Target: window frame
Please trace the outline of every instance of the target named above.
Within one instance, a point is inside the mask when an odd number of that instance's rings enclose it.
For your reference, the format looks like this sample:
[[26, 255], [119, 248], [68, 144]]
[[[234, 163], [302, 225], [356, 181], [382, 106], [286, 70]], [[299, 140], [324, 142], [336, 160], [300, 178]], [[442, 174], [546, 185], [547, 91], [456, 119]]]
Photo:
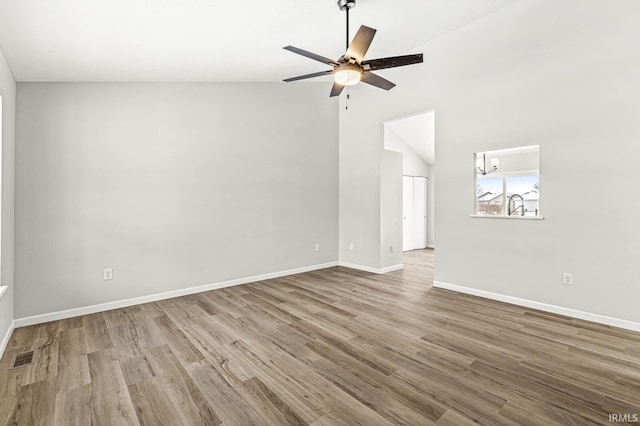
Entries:
[[[470, 214], [472, 218], [510, 219], [523, 220], [541, 220], [545, 218], [540, 214], [542, 210], [539, 205], [538, 210], [539, 216], [509, 216], [507, 213], [507, 178], [514, 176], [538, 176], [538, 184], [539, 186], [538, 193], [540, 193], [540, 168], [531, 170], [519, 170], [515, 171], [499, 172], [496, 174], [486, 174], [487, 178], [502, 178], [502, 206], [503, 204], [502, 214], [499, 215], [483, 214], [478, 213], [478, 183], [481, 179], [476, 171], [476, 166], [479, 152], [474, 152], [473, 156], [474, 172], [473, 186], [474, 190], [473, 205], [473, 214]], [[538, 147], [538, 157], [540, 154], [538, 145]], [[540, 203], [540, 198], [537, 202]], [[492, 151], [484, 151], [488, 152]]]

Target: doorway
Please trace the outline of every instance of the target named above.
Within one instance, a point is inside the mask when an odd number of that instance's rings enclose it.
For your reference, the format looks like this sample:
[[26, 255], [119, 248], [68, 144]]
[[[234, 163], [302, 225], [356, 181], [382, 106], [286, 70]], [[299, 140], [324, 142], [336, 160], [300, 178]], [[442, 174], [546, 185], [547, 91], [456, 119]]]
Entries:
[[428, 186], [426, 177], [418, 176], [403, 176], [403, 251], [422, 249], [427, 248], [427, 198]]
[[[389, 121], [384, 123], [384, 146], [385, 150], [398, 152], [402, 154], [402, 174], [388, 179], [402, 179], [402, 217], [397, 218], [402, 220], [402, 229], [397, 228], [397, 241], [402, 238], [403, 252], [428, 248], [435, 248], [435, 184], [435, 111], [432, 110]], [[390, 202], [400, 201], [400, 193], [397, 198], [389, 197]]]

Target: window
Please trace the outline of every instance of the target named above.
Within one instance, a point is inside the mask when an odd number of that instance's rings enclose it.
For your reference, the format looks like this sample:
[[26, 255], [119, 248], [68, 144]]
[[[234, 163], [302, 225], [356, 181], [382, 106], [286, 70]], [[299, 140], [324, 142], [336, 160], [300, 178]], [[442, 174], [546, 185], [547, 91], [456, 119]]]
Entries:
[[526, 147], [474, 153], [475, 169], [475, 191], [474, 200], [476, 216], [499, 217], [533, 217], [540, 218], [539, 146]]

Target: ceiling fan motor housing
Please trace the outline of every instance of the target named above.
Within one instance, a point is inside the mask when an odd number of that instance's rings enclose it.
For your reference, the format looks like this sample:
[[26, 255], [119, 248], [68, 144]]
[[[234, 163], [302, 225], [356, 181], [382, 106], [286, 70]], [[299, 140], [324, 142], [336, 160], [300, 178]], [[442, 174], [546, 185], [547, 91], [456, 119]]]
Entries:
[[343, 11], [347, 9], [351, 9], [354, 8], [356, 4], [356, 0], [338, 0], [338, 2], [337, 3], [341, 11]]

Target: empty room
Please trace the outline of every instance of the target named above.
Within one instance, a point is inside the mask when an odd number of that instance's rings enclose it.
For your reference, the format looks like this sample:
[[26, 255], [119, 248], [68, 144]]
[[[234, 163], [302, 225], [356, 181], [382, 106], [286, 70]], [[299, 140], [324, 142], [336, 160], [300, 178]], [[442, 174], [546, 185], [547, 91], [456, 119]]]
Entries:
[[213, 0], [35, 0], [0, 2], [1, 243], [0, 248], [0, 425], [587, 425], [640, 424], [640, 191], [633, 161], [640, 161], [640, 3], [636, 0], [345, 0], [220, 2]]

